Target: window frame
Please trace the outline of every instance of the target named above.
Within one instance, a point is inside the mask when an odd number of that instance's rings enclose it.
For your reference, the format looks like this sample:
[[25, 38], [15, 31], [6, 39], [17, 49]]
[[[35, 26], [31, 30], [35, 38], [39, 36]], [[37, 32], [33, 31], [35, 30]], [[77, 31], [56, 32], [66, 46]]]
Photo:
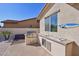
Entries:
[[[51, 19], [52, 17], [52, 15], [57, 14], [57, 31], [51, 31], [51, 20], [53, 19], [49, 20], [49, 31], [46, 32], [59, 32], [58, 31], [58, 13], [61, 11], [59, 10], [56, 12], [55, 12], [52, 14], [46, 17], [45, 16], [45, 20], [50, 17]], [[45, 30], [46, 31], [46, 27]], [[45, 26], [46, 26], [46, 25], [45, 24]]]
[[[51, 15], [50, 26], [50, 32], [58, 32], [58, 13], [55, 13]], [[57, 20], [56, 18], [57, 23], [56, 21], [57, 25], [56, 24], [57, 27], [56, 31], [52, 31], [51, 28], [52, 30], [51, 24], [52, 26], [52, 21], [51, 23], [52, 20], [52, 16], [55, 15], [56, 15]]]

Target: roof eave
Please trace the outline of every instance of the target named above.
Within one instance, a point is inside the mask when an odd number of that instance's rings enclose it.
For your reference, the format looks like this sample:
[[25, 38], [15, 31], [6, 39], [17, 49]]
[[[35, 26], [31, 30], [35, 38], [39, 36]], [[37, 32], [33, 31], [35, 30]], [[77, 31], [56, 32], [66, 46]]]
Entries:
[[55, 3], [46, 3], [46, 4], [40, 13], [37, 18], [37, 20], [41, 20], [44, 15], [50, 10]]

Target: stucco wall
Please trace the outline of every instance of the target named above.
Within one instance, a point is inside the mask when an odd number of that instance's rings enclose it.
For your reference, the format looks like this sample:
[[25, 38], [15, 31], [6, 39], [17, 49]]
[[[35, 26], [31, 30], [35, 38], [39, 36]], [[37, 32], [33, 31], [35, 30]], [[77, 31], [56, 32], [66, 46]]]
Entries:
[[[27, 34], [27, 31], [36, 31], [38, 33], [39, 32], [39, 28], [0, 28], [0, 32], [4, 31], [8, 31], [12, 33], [12, 36], [11, 34], [10, 39], [14, 38], [14, 35], [17, 34]], [[0, 41], [6, 40], [5, 39], [1, 33], [0, 35]]]
[[34, 20], [28, 20], [22, 21], [15, 23], [4, 23], [4, 28], [29, 28], [30, 27], [39, 28], [39, 21], [38, 23], [36, 19], [32, 19]]
[[31, 27], [29, 26], [35, 27], [39, 27], [39, 22], [38, 24], [37, 20], [30, 20], [26, 21], [18, 22], [17, 26], [18, 24], [18, 27]]
[[60, 38], [65, 38], [69, 40], [74, 40], [79, 46], [79, 27], [73, 28], [64, 29], [59, 27], [58, 25], [58, 31], [59, 32], [47, 32], [45, 31], [45, 27], [44, 18], [59, 10], [61, 11], [58, 13], [58, 24], [59, 25], [67, 23], [79, 23], [79, 11], [76, 9], [67, 4], [55, 4], [46, 14], [41, 20], [40, 23], [40, 33], [46, 35], [52, 36]]
[[17, 23], [4, 23], [4, 28], [17, 28], [17, 26], [18, 28]]
[[26, 34], [28, 30], [29, 31], [38, 31], [39, 33], [39, 28], [0, 28], [0, 32], [3, 31], [9, 31], [13, 33], [14, 34]]

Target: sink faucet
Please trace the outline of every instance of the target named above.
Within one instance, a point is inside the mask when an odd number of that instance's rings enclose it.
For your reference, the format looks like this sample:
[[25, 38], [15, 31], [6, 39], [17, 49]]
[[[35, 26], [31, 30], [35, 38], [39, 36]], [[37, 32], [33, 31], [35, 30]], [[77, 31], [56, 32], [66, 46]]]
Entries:
[[59, 38], [60, 41], [66, 41], [68, 39], [63, 38]]
[[50, 36], [48, 34], [44, 36]]

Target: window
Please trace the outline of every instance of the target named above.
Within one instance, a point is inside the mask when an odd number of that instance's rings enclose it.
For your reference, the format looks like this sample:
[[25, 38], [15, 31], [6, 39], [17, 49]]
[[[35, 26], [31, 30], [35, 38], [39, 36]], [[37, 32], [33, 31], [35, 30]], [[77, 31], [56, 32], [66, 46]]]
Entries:
[[45, 19], [45, 31], [50, 31], [49, 25], [51, 24], [49, 22], [50, 18], [51, 17], [49, 17]]
[[57, 32], [57, 14], [55, 14], [51, 16], [51, 32]]
[[45, 31], [57, 32], [57, 12], [55, 13], [50, 16], [46, 18], [45, 19]]

